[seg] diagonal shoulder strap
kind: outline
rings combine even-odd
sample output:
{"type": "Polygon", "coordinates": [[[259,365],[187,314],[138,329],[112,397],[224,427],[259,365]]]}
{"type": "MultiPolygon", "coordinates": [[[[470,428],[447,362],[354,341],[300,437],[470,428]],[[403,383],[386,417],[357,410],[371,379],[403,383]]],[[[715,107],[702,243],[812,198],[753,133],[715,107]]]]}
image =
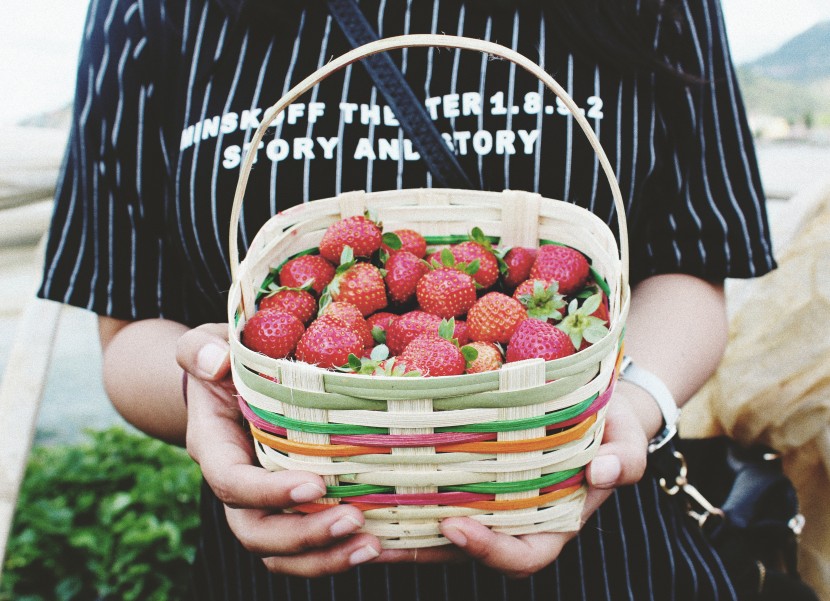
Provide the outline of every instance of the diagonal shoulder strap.
{"type": "MultiPolygon", "coordinates": [[[[378,89],[394,113],[401,127],[413,144],[430,171],[438,187],[472,189],[473,185],[461,167],[455,155],[449,148],[424,108],[412,91],[402,74],[386,52],[367,57],[361,61],[378,89]]],[[[378,39],[377,35],[354,0],[326,0],[331,14],[353,48],[378,39]]]]}

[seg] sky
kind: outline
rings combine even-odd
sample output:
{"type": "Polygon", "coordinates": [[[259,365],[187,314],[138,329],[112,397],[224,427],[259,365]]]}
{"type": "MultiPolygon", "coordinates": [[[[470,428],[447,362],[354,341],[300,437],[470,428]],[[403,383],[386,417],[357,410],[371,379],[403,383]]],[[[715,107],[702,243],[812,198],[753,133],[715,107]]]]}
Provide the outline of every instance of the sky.
{"type": "MultiPolygon", "coordinates": [[[[0,126],[13,124],[25,117],[65,106],[71,99],[74,87],[74,73],[88,0],[3,0],[4,16],[0,23],[0,126]]],[[[776,49],[787,40],[818,22],[830,19],[830,0],[721,0],[724,11],[733,57],[736,63],[744,63],[776,49]]]]}

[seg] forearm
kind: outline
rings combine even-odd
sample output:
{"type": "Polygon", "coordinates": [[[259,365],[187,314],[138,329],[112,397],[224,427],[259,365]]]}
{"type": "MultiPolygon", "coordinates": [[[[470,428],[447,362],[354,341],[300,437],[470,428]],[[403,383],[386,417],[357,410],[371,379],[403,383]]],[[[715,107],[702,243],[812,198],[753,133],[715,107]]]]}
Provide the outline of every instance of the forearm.
{"type": "Polygon", "coordinates": [[[103,317],[98,319],[103,351],[103,378],[106,391],[114,406],[129,423],[150,435],[180,445],[184,444],[187,418],[182,396],[182,370],[176,362],[176,347],[179,337],[189,329],[185,326],[172,321],[156,319],[128,322],[103,317]]]}
{"type": "MultiPolygon", "coordinates": [[[[631,309],[626,326],[625,351],[636,363],[661,378],[672,393],[680,407],[693,396],[717,368],[725,348],[728,332],[725,301],[722,286],[693,277],[679,274],[668,274],[649,278],[638,284],[632,291],[631,309]]],[[[656,405],[649,395],[634,385],[620,381],[619,388],[632,402],[640,413],[647,435],[652,436],[660,429],[662,419],[656,405]]]]}

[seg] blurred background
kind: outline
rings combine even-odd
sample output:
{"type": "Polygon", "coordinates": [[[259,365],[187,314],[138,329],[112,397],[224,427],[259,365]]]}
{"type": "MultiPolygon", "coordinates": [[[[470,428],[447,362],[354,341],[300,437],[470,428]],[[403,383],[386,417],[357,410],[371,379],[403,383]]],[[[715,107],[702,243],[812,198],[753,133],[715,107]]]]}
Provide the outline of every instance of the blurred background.
{"type": "MultiPolygon", "coordinates": [[[[0,289],[0,373],[8,357],[17,319],[36,284],[39,267],[36,247],[48,224],[51,196],[67,133],[76,61],[88,0],[31,0],[4,3],[4,18],[0,23],[0,81],[4,90],[0,97],[0,275],[4,284],[0,289]]],[[[775,220],[789,198],[819,182],[830,164],[830,31],[830,2],[825,0],[722,0],[728,32],[759,154],[771,218],[775,220]]],[[[97,352],[92,316],[69,308],[63,313],[51,369],[56,373],[48,380],[38,427],[38,441],[65,440],[78,436],[80,425],[95,426],[119,420],[105,400],[92,363],[97,352]]]]}
{"type": "MultiPolygon", "coordinates": [[[[16,488],[32,442],[36,449],[79,444],[85,428],[100,430],[124,423],[106,399],[100,379],[100,357],[94,315],[68,307],[48,316],[41,305],[31,303],[40,275],[40,244],[48,227],[54,187],[68,133],[77,57],[88,0],[27,0],[23,2],[3,1],[4,17],[0,22],[0,247],[0,371],[4,383],[0,391],[0,562],[16,498],[16,488]],[[45,388],[21,398],[17,371],[30,376],[41,369],[45,388]]],[[[830,0],[721,0],[735,63],[757,148],[776,248],[793,238],[830,194],[830,0]]],[[[743,282],[727,282],[732,315],[747,296],[743,282]]],[[[808,460],[823,455],[830,474],[830,428],[825,425],[821,450],[809,451],[808,460]]],[[[827,258],[821,275],[815,275],[826,299],[830,299],[827,258]]],[[[136,445],[109,434],[98,442],[104,450],[115,444],[136,445]]],[[[93,550],[111,528],[90,534],[88,543],[93,550]]],[[[814,567],[811,574],[830,588],[830,573],[817,575],[822,568],[814,567]]],[[[69,575],[66,580],[67,600],[79,586],[69,575]]],[[[52,506],[52,518],[60,519],[64,508],[52,506]]],[[[147,447],[147,457],[160,457],[160,449],[147,447]]],[[[159,488],[158,498],[172,498],[169,490],[159,488]]],[[[33,554],[45,546],[32,538],[33,554]]],[[[124,509],[123,492],[112,503],[124,509]]],[[[193,550],[188,546],[177,556],[186,559],[193,550]]],[[[825,542],[830,536],[830,522],[825,518],[825,542]]],[[[814,562],[830,571],[830,562],[814,562]]],[[[141,532],[152,532],[150,525],[142,524],[141,532]]],[[[0,601],[10,600],[0,588],[0,601]]],[[[158,537],[171,536],[172,526],[158,537]]],[[[25,493],[37,498],[36,487],[25,493]]],[[[188,469],[185,455],[181,470],[188,469]]],[[[818,505],[815,513],[827,512],[818,505]]],[[[187,478],[199,475],[189,470],[187,478]]]]}

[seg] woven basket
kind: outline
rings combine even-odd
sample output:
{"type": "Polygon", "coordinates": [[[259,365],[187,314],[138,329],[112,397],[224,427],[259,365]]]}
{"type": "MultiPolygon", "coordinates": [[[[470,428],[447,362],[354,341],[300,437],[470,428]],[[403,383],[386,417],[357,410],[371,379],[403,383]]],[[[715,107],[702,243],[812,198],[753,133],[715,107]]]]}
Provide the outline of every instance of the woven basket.
{"type": "Polygon", "coordinates": [[[541,68],[513,50],[479,40],[449,36],[409,35],[372,42],[335,59],[297,85],[267,111],[249,146],[255,149],[278,114],[309,89],[335,71],[370,54],[408,47],[434,46],[476,50],[511,61],[536,75],[566,105],[592,144],[611,186],[619,225],[619,247],[609,226],[584,208],[521,191],[489,192],[443,189],[420,189],[371,193],[353,192],[296,206],[271,218],[255,236],[242,263],[238,259],[237,234],[241,205],[254,157],[250,152],[243,163],[233,207],[229,240],[233,283],[228,301],[233,376],[245,417],[249,422],[260,464],[270,470],[306,470],[323,476],[329,493],[319,501],[294,507],[293,511],[314,512],[338,503],[353,503],[365,512],[365,530],[378,536],[385,548],[413,548],[449,544],[437,527],[443,517],[468,516],[500,532],[512,534],[577,530],[585,495],[584,469],[601,442],[606,408],[616,378],[629,297],[627,234],[622,198],[614,173],[590,125],[565,91],[541,68]],[[506,246],[533,246],[553,242],[574,246],[591,258],[594,277],[605,287],[610,303],[610,331],[601,341],[571,356],[547,362],[540,359],[505,364],[499,371],[448,377],[377,377],[333,372],[295,361],[273,359],[246,349],[239,340],[245,323],[255,312],[257,291],[271,270],[293,256],[316,248],[328,226],[342,218],[362,214],[368,209],[387,229],[412,228],[437,245],[464,237],[474,224],[506,246]]]}

